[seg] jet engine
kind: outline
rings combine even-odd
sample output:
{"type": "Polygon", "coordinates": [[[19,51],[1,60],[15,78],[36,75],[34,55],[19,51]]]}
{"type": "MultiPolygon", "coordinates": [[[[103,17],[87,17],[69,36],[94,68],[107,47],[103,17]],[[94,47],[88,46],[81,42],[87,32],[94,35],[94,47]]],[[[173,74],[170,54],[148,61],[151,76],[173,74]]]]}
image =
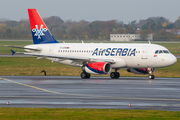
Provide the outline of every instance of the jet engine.
{"type": "Polygon", "coordinates": [[[155,72],[155,68],[129,68],[131,69],[127,69],[127,71],[132,73],[139,74],[149,74],[151,70],[153,74],[155,72]]]}
{"type": "Polygon", "coordinates": [[[107,74],[111,71],[111,67],[110,63],[106,62],[94,62],[92,63],[86,64],[84,68],[84,70],[86,73],[95,74],[107,74]]]}

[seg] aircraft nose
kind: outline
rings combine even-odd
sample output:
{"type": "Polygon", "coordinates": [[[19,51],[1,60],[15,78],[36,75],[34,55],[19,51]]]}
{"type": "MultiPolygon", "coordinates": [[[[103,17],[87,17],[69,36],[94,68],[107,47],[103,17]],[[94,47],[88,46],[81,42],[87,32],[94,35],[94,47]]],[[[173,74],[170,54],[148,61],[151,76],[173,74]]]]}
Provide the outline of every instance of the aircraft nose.
{"type": "Polygon", "coordinates": [[[169,64],[172,65],[176,63],[177,62],[177,58],[173,55],[170,57],[169,58],[169,64]]]}

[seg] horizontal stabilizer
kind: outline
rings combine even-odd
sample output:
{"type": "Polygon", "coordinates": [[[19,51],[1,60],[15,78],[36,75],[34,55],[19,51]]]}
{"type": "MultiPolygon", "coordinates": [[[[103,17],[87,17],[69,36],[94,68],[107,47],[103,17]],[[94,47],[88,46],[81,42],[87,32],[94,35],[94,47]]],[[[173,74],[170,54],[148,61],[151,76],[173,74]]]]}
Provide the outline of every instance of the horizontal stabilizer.
{"type": "Polygon", "coordinates": [[[12,57],[16,52],[11,49],[10,49],[12,53],[12,57]]]}
{"type": "Polygon", "coordinates": [[[27,48],[22,47],[12,46],[5,45],[3,46],[9,47],[22,49],[32,50],[37,51],[42,51],[39,49],[27,48]]]}

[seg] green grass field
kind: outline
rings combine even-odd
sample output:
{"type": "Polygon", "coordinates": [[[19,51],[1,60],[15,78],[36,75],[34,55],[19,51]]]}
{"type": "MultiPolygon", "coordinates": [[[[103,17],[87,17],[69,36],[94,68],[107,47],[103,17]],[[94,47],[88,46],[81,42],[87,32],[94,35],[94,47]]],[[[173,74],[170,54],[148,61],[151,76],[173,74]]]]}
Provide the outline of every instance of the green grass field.
{"type": "Polygon", "coordinates": [[[17,120],[15,119],[30,120],[52,119],[67,120],[111,120],[109,119],[115,120],[124,119],[124,120],[128,119],[139,120],[139,119],[144,120],[152,120],[156,119],[161,120],[179,120],[180,118],[180,112],[178,111],[167,111],[147,110],[130,110],[110,109],[73,109],[61,108],[63,109],[57,108],[53,108],[55,109],[49,108],[6,108],[2,107],[4,108],[0,108],[0,119],[5,120],[17,120]]]}
{"type": "MultiPolygon", "coordinates": [[[[0,75],[20,75],[31,76],[36,75],[38,76],[45,75],[40,71],[44,70],[46,71],[48,76],[80,76],[80,74],[82,71],[80,67],[75,67],[64,65],[57,63],[53,62],[53,64],[51,61],[43,59],[38,60],[34,57],[23,57],[25,58],[17,57],[1,57],[0,60],[0,64],[1,68],[0,71],[0,75]]],[[[157,77],[180,77],[180,60],[179,58],[177,62],[175,65],[168,67],[164,68],[160,68],[156,69],[155,73],[153,74],[157,77]]],[[[121,76],[141,76],[146,77],[149,75],[139,75],[132,73],[127,72],[125,69],[121,69],[123,70],[119,70],[121,76]]],[[[108,74],[106,75],[91,75],[94,76],[111,76],[108,74]]]]}

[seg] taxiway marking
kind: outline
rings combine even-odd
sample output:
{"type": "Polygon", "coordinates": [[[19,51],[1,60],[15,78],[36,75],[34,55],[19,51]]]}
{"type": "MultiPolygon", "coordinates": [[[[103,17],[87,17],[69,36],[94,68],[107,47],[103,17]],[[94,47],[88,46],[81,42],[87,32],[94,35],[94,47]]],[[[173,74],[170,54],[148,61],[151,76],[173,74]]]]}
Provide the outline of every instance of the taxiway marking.
{"type": "MultiPolygon", "coordinates": [[[[43,91],[56,94],[70,95],[76,96],[80,96],[93,97],[101,97],[103,96],[95,95],[86,95],[78,94],[64,93],[56,92],[48,90],[41,88],[30,85],[25,84],[21,83],[11,80],[4,78],[0,78],[0,79],[14,83],[24,86],[32,88],[43,91]]],[[[106,95],[105,97],[107,97],[106,95]]]]}
{"type": "MultiPolygon", "coordinates": [[[[43,91],[45,92],[57,94],[67,95],[76,96],[82,96],[80,97],[39,97],[38,95],[38,98],[79,98],[83,99],[82,98],[86,99],[90,99],[92,98],[86,98],[89,97],[96,97],[92,99],[122,99],[135,100],[151,100],[155,101],[155,100],[159,101],[157,100],[170,101],[180,101],[180,99],[171,99],[155,98],[142,98],[126,97],[120,97],[108,96],[92,95],[75,94],[68,93],[64,93],[56,92],[52,91],[37,87],[34,86],[21,83],[11,80],[4,78],[0,78],[0,79],[11,82],[17,84],[28,87],[43,91]]],[[[17,96],[5,96],[8,97],[19,97],[17,96]]],[[[1,97],[6,97],[4,96],[0,96],[1,97]]],[[[23,97],[28,97],[29,96],[25,96],[23,97]]],[[[22,97],[24,96],[20,96],[22,97]]],[[[31,97],[33,97],[32,95],[31,97]]],[[[176,104],[175,106],[177,106],[176,104]]]]}

